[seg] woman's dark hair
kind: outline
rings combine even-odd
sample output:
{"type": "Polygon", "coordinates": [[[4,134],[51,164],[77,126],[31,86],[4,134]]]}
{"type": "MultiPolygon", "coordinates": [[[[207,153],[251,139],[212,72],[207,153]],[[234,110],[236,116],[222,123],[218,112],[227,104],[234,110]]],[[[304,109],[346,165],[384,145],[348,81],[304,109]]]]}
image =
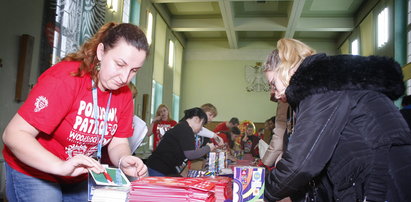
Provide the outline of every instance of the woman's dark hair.
{"type": "Polygon", "coordinates": [[[207,115],[201,108],[196,107],[194,108],[188,109],[184,111],[184,117],[179,121],[181,121],[192,118],[196,116],[203,120],[203,125],[205,125],[206,124],[208,120],[207,115]]]}

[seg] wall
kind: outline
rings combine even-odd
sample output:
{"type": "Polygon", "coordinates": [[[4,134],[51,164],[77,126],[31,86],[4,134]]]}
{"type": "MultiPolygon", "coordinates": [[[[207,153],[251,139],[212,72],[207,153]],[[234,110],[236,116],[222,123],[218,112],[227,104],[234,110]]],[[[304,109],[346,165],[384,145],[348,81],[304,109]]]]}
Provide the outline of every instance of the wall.
{"type": "MultiPolygon", "coordinates": [[[[0,84],[1,88],[0,93],[0,134],[2,134],[7,124],[14,115],[22,103],[18,103],[14,101],[19,49],[19,37],[23,34],[28,34],[34,37],[34,43],[32,59],[30,71],[30,84],[34,84],[38,76],[38,69],[41,33],[43,6],[43,0],[32,0],[34,1],[16,0],[10,1],[2,0],[0,3],[0,11],[1,15],[0,26],[2,29],[0,33],[0,42],[1,46],[0,51],[0,56],[3,64],[0,68],[0,84]]],[[[0,149],[2,150],[4,144],[0,143],[0,149]]]]}
{"type": "MultiPolygon", "coordinates": [[[[41,33],[41,27],[43,7],[43,0],[35,0],[31,1],[21,0],[16,0],[10,1],[4,0],[0,0],[0,27],[2,27],[0,34],[0,58],[2,62],[0,66],[0,135],[2,136],[4,129],[22,103],[19,103],[14,101],[17,72],[19,45],[19,37],[23,34],[28,34],[34,37],[34,41],[29,83],[34,84],[38,76],[39,52],[41,33]]],[[[3,155],[0,153],[0,175],[0,200],[3,198],[5,185],[5,176],[3,164],[3,155]]],[[[0,146],[0,150],[3,150],[3,142],[1,141],[0,146]]]]}
{"type": "MultiPolygon", "coordinates": [[[[227,42],[215,41],[188,41],[185,51],[184,63],[182,71],[182,93],[180,115],[184,109],[202,105],[202,104],[209,102],[213,104],[218,108],[218,115],[213,121],[226,121],[235,116],[242,120],[250,120],[254,122],[263,122],[270,117],[275,115],[276,103],[269,102],[269,92],[247,92],[245,89],[247,85],[245,78],[245,66],[250,65],[254,65],[258,62],[264,62],[267,56],[272,50],[274,46],[274,42],[270,41],[264,42],[244,43],[240,44],[238,49],[229,49],[227,42]]],[[[328,42],[322,42],[310,43],[310,41],[304,41],[319,52],[324,52],[330,54],[336,54],[336,46],[328,42]]]]}

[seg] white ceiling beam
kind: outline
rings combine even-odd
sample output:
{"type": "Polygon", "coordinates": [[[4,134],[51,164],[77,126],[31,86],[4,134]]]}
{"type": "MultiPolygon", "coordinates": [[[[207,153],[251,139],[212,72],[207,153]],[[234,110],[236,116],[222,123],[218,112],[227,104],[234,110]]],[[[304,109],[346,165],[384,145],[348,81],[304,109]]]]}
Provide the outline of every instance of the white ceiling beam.
{"type": "Polygon", "coordinates": [[[154,8],[155,7],[157,11],[162,17],[168,25],[171,23],[171,17],[167,11],[164,7],[166,5],[162,4],[153,4],[154,8]]]}
{"type": "Polygon", "coordinates": [[[277,18],[270,18],[263,17],[259,18],[239,18],[235,19],[234,23],[234,27],[235,31],[286,31],[287,27],[287,18],[275,17],[277,18]]]}
{"type": "MultiPolygon", "coordinates": [[[[354,27],[354,22],[353,18],[300,18],[294,28],[294,31],[334,31],[341,32],[352,31],[354,27]]],[[[239,18],[234,20],[234,31],[288,31],[286,26],[287,22],[287,18],[239,18]]],[[[173,31],[227,31],[223,20],[216,18],[210,18],[208,19],[173,19],[171,22],[171,27],[173,31]]]]}
{"type": "Polygon", "coordinates": [[[219,5],[221,12],[222,17],[226,31],[229,47],[233,49],[237,49],[238,47],[238,39],[237,34],[234,30],[234,16],[231,4],[231,1],[227,0],[219,0],[219,5]]]}
{"type": "Polygon", "coordinates": [[[285,34],[285,38],[291,38],[293,37],[295,32],[295,28],[297,24],[300,19],[305,2],[305,0],[294,0],[293,3],[293,5],[290,13],[289,20],[287,27],[286,33],[285,34]]]}
{"type": "Polygon", "coordinates": [[[295,27],[295,31],[334,31],[343,32],[352,31],[354,28],[354,19],[352,18],[300,18],[295,27]]]}
{"type": "Polygon", "coordinates": [[[195,2],[193,3],[198,2],[216,2],[220,0],[152,0],[152,3],[191,3],[195,2]]]}
{"type": "Polygon", "coordinates": [[[171,29],[174,31],[182,31],[186,32],[191,31],[226,31],[224,24],[221,19],[214,19],[210,18],[212,19],[173,19],[171,22],[171,29]]]}

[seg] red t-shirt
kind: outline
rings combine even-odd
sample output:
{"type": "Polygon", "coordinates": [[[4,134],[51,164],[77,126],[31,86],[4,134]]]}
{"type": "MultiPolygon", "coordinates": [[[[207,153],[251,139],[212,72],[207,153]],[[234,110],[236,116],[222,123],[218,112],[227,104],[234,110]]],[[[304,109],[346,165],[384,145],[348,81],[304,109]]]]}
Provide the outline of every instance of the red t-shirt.
{"type": "Polygon", "coordinates": [[[152,133],[154,134],[153,151],[156,149],[161,139],[164,135],[166,131],[167,131],[173,127],[177,124],[177,122],[173,120],[168,120],[166,121],[161,121],[155,122],[153,126],[153,130],[152,133]]]}
{"type": "MultiPolygon", "coordinates": [[[[38,82],[31,91],[27,99],[18,111],[18,114],[27,122],[40,131],[36,138],[41,145],[46,149],[62,160],[67,160],[79,154],[90,156],[97,151],[97,145],[101,135],[95,126],[95,122],[93,110],[93,103],[91,87],[91,78],[88,74],[82,77],[75,77],[70,75],[79,68],[80,62],[59,62],[50,68],[38,78],[38,82]]],[[[128,87],[126,86],[113,92],[108,117],[104,145],[108,144],[113,136],[124,138],[131,136],[133,132],[132,128],[133,110],[132,94],[128,87]]],[[[5,144],[3,152],[5,160],[11,167],[20,172],[34,177],[55,182],[66,183],[77,182],[86,179],[86,175],[75,177],[65,177],[52,175],[38,170],[28,166],[15,157],[5,144]]],[[[98,90],[98,116],[99,130],[102,131],[106,108],[110,92],[98,90]]]]}
{"type": "Polygon", "coordinates": [[[213,131],[216,133],[219,132],[226,132],[231,130],[226,126],[226,122],[221,122],[223,123],[219,123],[215,128],[213,131]]]}

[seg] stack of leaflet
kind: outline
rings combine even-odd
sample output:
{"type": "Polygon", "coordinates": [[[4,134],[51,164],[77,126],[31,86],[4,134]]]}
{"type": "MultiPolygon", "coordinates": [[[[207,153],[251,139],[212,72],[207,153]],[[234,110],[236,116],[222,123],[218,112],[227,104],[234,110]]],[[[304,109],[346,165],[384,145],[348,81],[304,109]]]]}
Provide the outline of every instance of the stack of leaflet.
{"type": "Polygon", "coordinates": [[[193,178],[171,177],[146,177],[139,180],[135,181],[131,183],[131,189],[128,197],[128,201],[151,202],[157,201],[178,202],[184,201],[197,202],[201,201],[212,202],[216,201],[214,193],[215,183],[209,181],[208,178],[193,178]]]}
{"type": "Polygon", "coordinates": [[[94,202],[123,202],[127,200],[128,192],[129,191],[128,187],[122,187],[108,186],[104,186],[102,187],[93,189],[93,195],[91,201],[94,202]]]}
{"type": "Polygon", "coordinates": [[[227,200],[230,201],[232,201],[233,197],[232,188],[232,178],[228,177],[225,177],[218,176],[214,177],[206,177],[207,181],[215,184],[214,190],[216,201],[217,202],[223,202],[227,200]]]}

